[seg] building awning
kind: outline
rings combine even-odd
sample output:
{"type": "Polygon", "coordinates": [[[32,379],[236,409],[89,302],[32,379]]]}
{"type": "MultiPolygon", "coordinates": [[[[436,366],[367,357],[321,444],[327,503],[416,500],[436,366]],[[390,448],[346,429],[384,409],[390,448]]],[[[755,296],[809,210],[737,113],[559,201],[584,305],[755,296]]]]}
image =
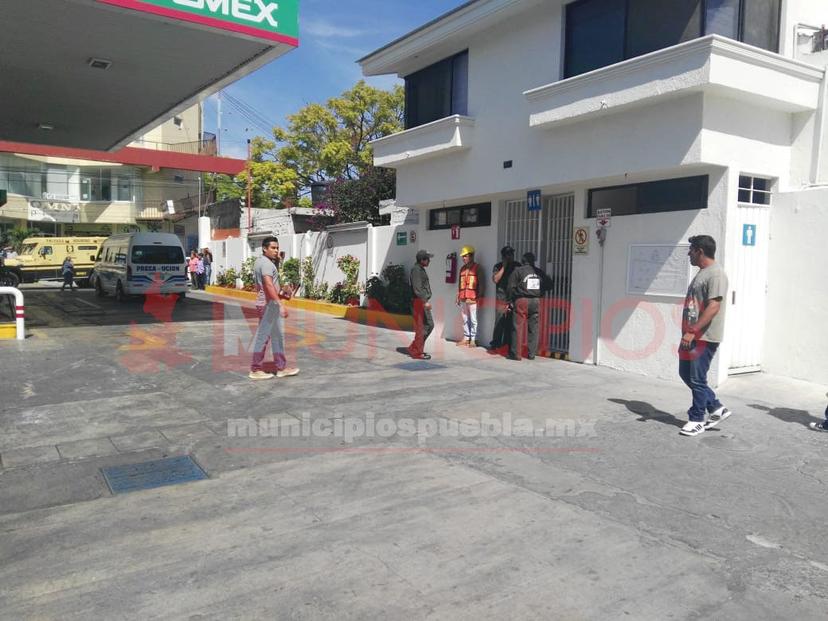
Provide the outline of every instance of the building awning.
{"type": "Polygon", "coordinates": [[[117,149],[206,97],[298,46],[298,0],[72,0],[40,0],[36,1],[0,2],[0,23],[4,24],[0,78],[5,94],[0,100],[0,140],[109,151],[117,149]]]}

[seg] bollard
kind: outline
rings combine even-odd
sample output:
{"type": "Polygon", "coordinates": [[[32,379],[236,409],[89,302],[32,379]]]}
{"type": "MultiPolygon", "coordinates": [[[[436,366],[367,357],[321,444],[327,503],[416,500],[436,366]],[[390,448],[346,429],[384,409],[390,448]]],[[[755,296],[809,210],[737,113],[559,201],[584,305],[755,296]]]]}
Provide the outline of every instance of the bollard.
{"type": "Polygon", "coordinates": [[[0,287],[0,295],[13,295],[15,298],[15,309],[16,331],[16,336],[17,340],[25,340],[25,313],[24,298],[22,293],[19,289],[12,287],[0,287]]]}

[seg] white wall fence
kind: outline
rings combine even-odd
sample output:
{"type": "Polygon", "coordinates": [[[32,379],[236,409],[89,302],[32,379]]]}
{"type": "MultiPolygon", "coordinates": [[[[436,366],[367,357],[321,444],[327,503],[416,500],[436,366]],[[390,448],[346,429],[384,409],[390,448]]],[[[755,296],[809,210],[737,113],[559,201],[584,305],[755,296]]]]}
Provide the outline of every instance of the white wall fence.
{"type": "Polygon", "coordinates": [[[763,356],[763,369],[768,372],[824,384],[828,382],[828,331],[825,326],[826,310],[828,306],[828,289],[825,285],[825,267],[828,263],[828,246],[825,242],[825,225],[828,220],[828,187],[775,195],[771,211],[771,236],[768,271],[767,310],[765,329],[765,350],[763,356]]]}
{"type": "MultiPolygon", "coordinates": [[[[312,257],[317,283],[326,282],[330,288],[339,282],[344,282],[345,276],[336,264],[340,257],[349,254],[358,258],[360,262],[358,281],[364,284],[372,275],[380,274],[387,264],[403,264],[408,271],[413,265],[418,246],[412,239],[418,232],[417,225],[384,226],[374,227],[366,223],[355,223],[330,227],[326,231],[279,235],[280,246],[287,258],[296,258],[303,262],[307,257],[312,257]]],[[[211,241],[209,245],[214,256],[213,272],[214,276],[232,267],[238,271],[248,257],[260,254],[260,238],[251,238],[250,243],[244,238],[229,238],[221,241],[211,241]]]]}

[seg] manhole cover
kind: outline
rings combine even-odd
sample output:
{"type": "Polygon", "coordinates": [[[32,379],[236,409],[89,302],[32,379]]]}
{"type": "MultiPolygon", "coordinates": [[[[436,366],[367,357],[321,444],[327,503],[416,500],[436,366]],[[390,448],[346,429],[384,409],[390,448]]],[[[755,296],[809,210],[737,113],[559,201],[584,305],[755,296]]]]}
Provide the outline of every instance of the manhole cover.
{"type": "Polygon", "coordinates": [[[117,494],[206,479],[207,475],[188,455],[132,464],[102,468],[101,471],[112,493],[117,494]]]}
{"type": "Polygon", "coordinates": [[[441,369],[446,368],[442,365],[441,365],[424,361],[418,361],[416,362],[402,363],[395,365],[394,364],[395,368],[412,371],[417,371],[441,369]]]}

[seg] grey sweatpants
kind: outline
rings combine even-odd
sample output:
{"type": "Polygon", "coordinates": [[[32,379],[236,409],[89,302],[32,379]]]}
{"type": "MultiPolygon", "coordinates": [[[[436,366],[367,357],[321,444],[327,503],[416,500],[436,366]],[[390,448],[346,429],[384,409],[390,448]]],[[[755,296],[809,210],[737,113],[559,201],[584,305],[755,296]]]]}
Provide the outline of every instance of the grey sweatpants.
{"type": "Polygon", "coordinates": [[[268,343],[271,344],[274,362],[277,370],[283,370],[286,366],[284,335],[279,304],[270,300],[265,306],[257,306],[257,311],[259,315],[259,324],[253,342],[251,371],[263,370],[263,364],[268,343]]]}

